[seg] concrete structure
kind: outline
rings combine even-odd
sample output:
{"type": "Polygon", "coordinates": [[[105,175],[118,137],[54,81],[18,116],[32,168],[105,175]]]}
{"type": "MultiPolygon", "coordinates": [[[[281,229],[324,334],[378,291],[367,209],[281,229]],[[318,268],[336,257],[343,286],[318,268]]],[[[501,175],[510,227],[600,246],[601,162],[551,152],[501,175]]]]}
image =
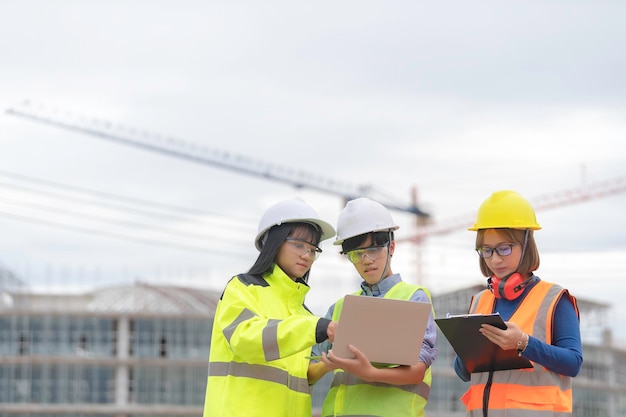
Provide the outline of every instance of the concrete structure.
{"type": "Polygon", "coordinates": [[[0,299],[0,417],[19,416],[43,417],[50,416],[84,417],[89,416],[133,417],[144,416],[200,416],[205,392],[212,320],[219,293],[206,290],[138,284],[97,290],[87,294],[34,294],[22,291],[2,293],[0,299]]]}
{"type": "MultiPolygon", "coordinates": [[[[219,293],[204,289],[142,284],[102,288],[83,294],[34,294],[8,276],[0,276],[0,408],[0,417],[46,417],[50,416],[85,417],[201,416],[204,398],[212,321],[219,293]]],[[[626,415],[626,349],[613,343],[607,317],[608,305],[580,300],[585,360],[580,376],[574,379],[575,415],[589,417],[620,417],[626,415]]],[[[429,417],[460,417],[465,415],[459,398],[468,386],[456,377],[452,367],[454,352],[440,333],[438,344],[440,354],[433,368],[433,385],[427,411],[429,417]]],[[[437,316],[465,313],[470,297],[481,288],[473,287],[433,297],[437,316]]],[[[331,379],[329,374],[313,388],[314,416],[318,412],[331,379]]]]}

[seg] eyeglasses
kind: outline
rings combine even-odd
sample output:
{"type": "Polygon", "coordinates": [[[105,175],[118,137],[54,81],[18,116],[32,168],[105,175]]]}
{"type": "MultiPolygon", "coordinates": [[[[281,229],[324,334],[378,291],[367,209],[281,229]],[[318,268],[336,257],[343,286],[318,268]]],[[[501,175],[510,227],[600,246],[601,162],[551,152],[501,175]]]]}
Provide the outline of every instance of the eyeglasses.
{"type": "Polygon", "coordinates": [[[375,261],[381,254],[383,250],[387,245],[381,246],[374,246],[358,249],[353,250],[345,253],[348,259],[351,263],[356,264],[362,262],[364,256],[367,256],[371,261],[375,261]]]}
{"type": "Polygon", "coordinates": [[[287,238],[285,239],[291,246],[300,256],[309,255],[315,260],[317,259],[322,252],[322,249],[308,242],[293,238],[287,238]]]}
{"type": "Polygon", "coordinates": [[[492,257],[494,252],[500,257],[507,256],[511,255],[512,251],[512,247],[517,244],[502,244],[494,248],[488,247],[482,247],[476,248],[478,255],[482,258],[488,258],[492,257]]]}

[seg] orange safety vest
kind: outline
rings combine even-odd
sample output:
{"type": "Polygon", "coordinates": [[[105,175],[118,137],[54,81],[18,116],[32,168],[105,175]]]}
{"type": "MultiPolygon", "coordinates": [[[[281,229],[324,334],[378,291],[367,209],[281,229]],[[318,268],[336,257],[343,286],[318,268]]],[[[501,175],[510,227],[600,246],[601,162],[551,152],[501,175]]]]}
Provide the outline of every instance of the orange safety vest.
{"type": "MultiPolygon", "coordinates": [[[[468,417],[483,417],[483,399],[487,400],[489,417],[526,417],[531,415],[535,417],[562,417],[571,416],[573,407],[571,378],[551,371],[539,364],[533,362],[533,368],[492,372],[491,379],[489,372],[472,373],[469,390],[460,398],[466,406],[468,417]]],[[[540,280],[528,293],[511,318],[525,333],[551,345],[554,313],[558,301],[565,295],[570,298],[578,315],[576,299],[569,292],[558,285],[540,280]]],[[[490,314],[495,311],[496,297],[487,289],[473,296],[470,306],[470,313],[490,314]]]]}

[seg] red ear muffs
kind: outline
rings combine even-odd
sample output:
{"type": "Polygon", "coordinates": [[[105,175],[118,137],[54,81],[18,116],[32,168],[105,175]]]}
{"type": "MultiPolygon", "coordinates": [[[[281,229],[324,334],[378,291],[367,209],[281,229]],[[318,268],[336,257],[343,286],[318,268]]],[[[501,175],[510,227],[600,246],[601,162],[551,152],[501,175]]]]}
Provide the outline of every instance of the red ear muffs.
{"type": "Polygon", "coordinates": [[[503,298],[509,300],[513,300],[519,297],[528,283],[532,281],[532,277],[525,281],[520,273],[514,273],[501,279],[494,275],[488,280],[490,289],[496,298],[503,298]]]}

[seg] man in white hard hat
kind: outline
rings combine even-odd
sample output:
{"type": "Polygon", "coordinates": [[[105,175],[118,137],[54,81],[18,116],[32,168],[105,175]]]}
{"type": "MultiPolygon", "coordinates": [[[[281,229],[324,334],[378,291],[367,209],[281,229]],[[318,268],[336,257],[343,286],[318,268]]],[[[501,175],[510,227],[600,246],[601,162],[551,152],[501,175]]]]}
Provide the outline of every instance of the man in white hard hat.
{"type": "MultiPolygon", "coordinates": [[[[360,415],[393,417],[402,416],[423,416],[431,385],[431,373],[430,366],[436,358],[438,352],[435,347],[436,331],[433,314],[431,313],[425,334],[417,366],[374,367],[359,349],[353,349],[356,359],[344,359],[327,352],[330,347],[328,342],[313,348],[313,354],[321,356],[320,362],[309,369],[316,375],[309,379],[321,378],[327,371],[334,370],[334,380],[323,405],[322,416],[360,415]]],[[[383,297],[431,303],[431,296],[426,288],[404,282],[399,274],[393,273],[391,262],[395,250],[394,231],[399,228],[384,205],[367,198],[358,198],[347,203],[338,217],[336,245],[342,245],[342,252],[353,265],[363,280],[358,294],[362,296],[383,297]]],[[[343,297],[329,308],[326,318],[338,320],[343,301],[343,297]]]]}

